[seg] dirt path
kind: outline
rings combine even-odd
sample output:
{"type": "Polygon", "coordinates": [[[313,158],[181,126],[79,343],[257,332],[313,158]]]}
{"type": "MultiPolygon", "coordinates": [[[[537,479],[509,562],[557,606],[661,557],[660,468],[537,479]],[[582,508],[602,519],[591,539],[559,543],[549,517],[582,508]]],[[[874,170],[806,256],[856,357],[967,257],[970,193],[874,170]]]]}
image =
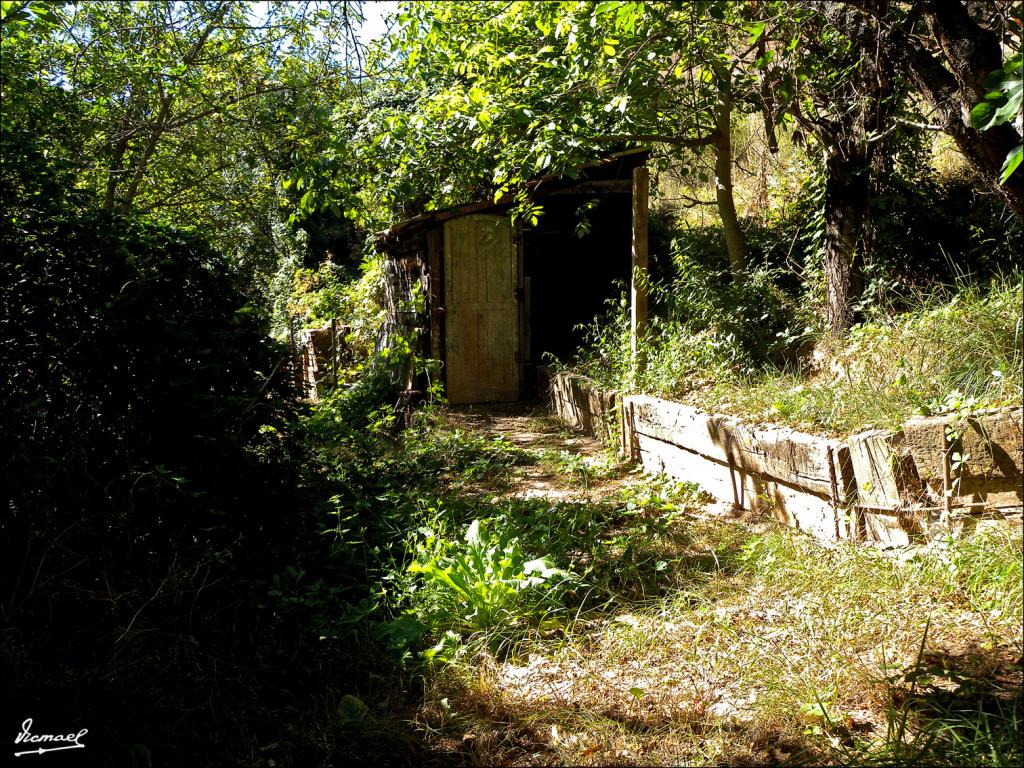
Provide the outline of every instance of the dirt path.
{"type": "Polygon", "coordinates": [[[610,455],[600,440],[575,433],[560,424],[542,405],[526,403],[512,403],[452,409],[450,418],[453,424],[493,437],[502,437],[514,445],[542,457],[541,461],[521,468],[516,482],[506,495],[517,498],[547,498],[560,501],[570,500],[594,502],[618,492],[630,471],[610,455]]]}

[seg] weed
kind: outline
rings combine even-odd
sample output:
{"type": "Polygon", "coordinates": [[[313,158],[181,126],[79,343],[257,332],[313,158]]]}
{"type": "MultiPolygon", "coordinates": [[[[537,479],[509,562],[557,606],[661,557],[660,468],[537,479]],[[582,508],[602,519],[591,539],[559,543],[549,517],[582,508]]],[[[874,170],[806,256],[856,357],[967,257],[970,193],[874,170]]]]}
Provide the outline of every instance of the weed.
{"type": "Polygon", "coordinates": [[[435,587],[447,592],[454,600],[455,611],[469,611],[460,615],[448,615],[446,623],[471,630],[487,630],[499,625],[514,624],[530,613],[526,598],[529,592],[552,588],[571,577],[569,573],[554,567],[546,557],[527,560],[518,541],[506,532],[492,537],[478,519],[469,524],[465,537],[465,546],[440,557],[431,556],[430,547],[434,542],[429,540],[418,549],[418,558],[411,563],[408,570],[423,575],[435,587]]]}
{"type": "Polygon", "coordinates": [[[893,428],[915,414],[943,413],[969,403],[975,409],[1021,404],[1024,342],[1021,311],[1023,282],[1019,272],[993,282],[987,289],[966,283],[917,297],[909,309],[887,312],[875,307],[870,320],[854,328],[842,343],[819,340],[815,360],[800,364],[792,353],[807,346],[805,333],[792,330],[795,316],[772,308],[786,305],[766,292],[766,314],[750,315],[755,303],[736,295],[737,308],[705,306],[699,294],[676,285],[666,291],[672,301],[666,315],[652,319],[643,354],[649,365],[640,378],[632,375],[627,305],[615,305],[592,325],[576,364],[579,370],[613,389],[644,392],[677,398],[703,408],[734,413],[755,421],[781,422],[803,429],[844,433],[873,428],[893,428]],[[781,326],[773,342],[751,334],[750,328],[769,329],[781,326]],[[728,328],[720,315],[730,317],[728,328]]]}

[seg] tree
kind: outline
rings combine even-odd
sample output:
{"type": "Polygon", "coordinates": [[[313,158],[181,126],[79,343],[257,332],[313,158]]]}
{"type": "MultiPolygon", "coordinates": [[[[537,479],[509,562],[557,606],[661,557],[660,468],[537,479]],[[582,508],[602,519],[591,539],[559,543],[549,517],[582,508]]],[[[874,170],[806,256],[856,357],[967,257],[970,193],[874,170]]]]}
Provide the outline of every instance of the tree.
{"type": "MultiPolygon", "coordinates": [[[[886,30],[882,51],[888,64],[909,78],[931,106],[935,126],[950,135],[979,177],[1001,195],[1017,216],[1024,216],[1024,174],[1003,175],[1014,157],[1019,161],[1022,136],[1010,118],[1000,122],[972,120],[972,110],[992,92],[994,83],[989,79],[995,72],[1000,80],[1003,73],[1003,49],[1019,53],[1021,49],[1020,4],[999,2],[966,4],[958,0],[931,0],[906,6],[892,5],[874,0],[857,0],[857,5],[875,17],[886,30]]],[[[1009,114],[1015,117],[1020,113],[1020,95],[1015,101],[1003,102],[1009,114]]],[[[1019,68],[1011,71],[1009,77],[1019,82],[1019,68]]]]}
{"type": "Polygon", "coordinates": [[[695,167],[703,153],[713,151],[716,194],[733,273],[742,274],[747,261],[732,192],[730,127],[734,110],[758,108],[742,71],[754,61],[756,48],[737,4],[725,2],[694,4],[619,2],[596,3],[419,3],[404,5],[389,53],[377,59],[403,89],[412,90],[414,104],[375,113],[382,132],[366,156],[386,169],[392,199],[408,199],[427,189],[426,208],[448,204],[491,191],[495,198],[516,194],[522,215],[529,221],[540,213],[530,202],[522,182],[541,174],[572,174],[575,167],[611,149],[633,146],[657,147],[682,167],[695,167]]]}
{"type": "Polygon", "coordinates": [[[16,68],[27,78],[58,85],[82,105],[82,139],[68,159],[79,167],[78,184],[94,191],[107,212],[136,213],[170,224],[201,229],[219,246],[233,254],[237,268],[273,271],[283,202],[279,178],[292,162],[290,143],[312,124],[309,115],[331,108],[352,75],[354,44],[351,27],[358,15],[358,3],[271,2],[256,7],[234,2],[161,2],[143,3],[78,3],[51,6],[34,3],[5,3],[4,65],[16,68]],[[27,24],[43,9],[46,23],[27,24]],[[8,33],[18,24],[22,35],[8,33]]]}
{"type": "Polygon", "coordinates": [[[777,20],[776,33],[792,37],[789,46],[776,45],[778,66],[772,78],[776,109],[785,109],[804,132],[813,138],[822,155],[825,178],[824,214],[825,240],[823,264],[826,292],[825,323],[833,336],[842,335],[854,322],[853,306],[861,291],[860,268],[869,245],[867,220],[877,156],[885,144],[904,89],[890,77],[878,52],[884,33],[870,16],[841,2],[799,7],[788,5],[774,7],[777,20]],[[788,15],[790,23],[780,20],[788,15]]]}

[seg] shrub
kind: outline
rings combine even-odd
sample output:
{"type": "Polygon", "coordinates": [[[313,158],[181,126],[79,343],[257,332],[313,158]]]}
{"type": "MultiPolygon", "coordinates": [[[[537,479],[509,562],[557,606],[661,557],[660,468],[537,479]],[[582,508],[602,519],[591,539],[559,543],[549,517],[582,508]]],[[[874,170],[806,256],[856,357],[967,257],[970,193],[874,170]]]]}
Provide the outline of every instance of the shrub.
{"type": "Polygon", "coordinates": [[[29,711],[46,711],[54,720],[92,710],[90,728],[131,745],[166,727],[165,706],[178,709],[181,740],[167,739],[172,762],[193,762],[212,681],[232,676],[225,658],[254,654],[253,634],[241,628],[259,624],[261,580],[294,559],[310,521],[295,491],[300,479],[286,425],[290,417],[287,351],[273,343],[222,259],[198,238],[160,227],[83,211],[64,216],[51,212],[0,219],[0,248],[5,254],[0,277],[0,432],[4,438],[0,559],[5,565],[5,637],[0,657],[9,694],[29,711]]]}
{"type": "Polygon", "coordinates": [[[673,394],[689,389],[695,382],[710,382],[719,378],[752,373],[769,364],[783,365],[793,357],[804,332],[793,301],[777,286],[777,273],[763,268],[733,281],[727,271],[702,266],[679,244],[673,255],[677,275],[671,281],[649,284],[650,303],[655,307],[639,352],[644,363],[640,371],[633,369],[630,347],[629,307],[625,295],[608,302],[608,311],[585,329],[584,345],[577,354],[576,366],[584,373],[613,388],[673,394]]]}

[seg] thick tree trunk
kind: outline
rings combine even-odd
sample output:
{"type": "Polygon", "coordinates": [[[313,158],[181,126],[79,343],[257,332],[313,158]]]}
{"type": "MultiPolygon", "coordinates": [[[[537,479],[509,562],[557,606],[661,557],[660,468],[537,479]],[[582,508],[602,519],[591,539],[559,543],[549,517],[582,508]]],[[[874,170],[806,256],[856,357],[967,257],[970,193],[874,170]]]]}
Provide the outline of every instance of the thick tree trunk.
{"type": "Polygon", "coordinates": [[[835,337],[841,337],[853,323],[853,305],[858,298],[861,286],[859,278],[859,263],[862,259],[862,235],[870,193],[870,161],[862,146],[845,147],[845,154],[836,148],[826,158],[827,175],[825,197],[826,248],[823,266],[826,284],[826,320],[830,334],[835,337]]]}
{"type": "Polygon", "coordinates": [[[730,268],[734,280],[740,279],[746,268],[746,250],[742,232],[740,228],[734,200],[732,177],[731,124],[732,100],[730,74],[719,78],[719,89],[716,118],[715,167],[716,200],[726,239],[730,268]]]}
{"type": "Polygon", "coordinates": [[[951,136],[977,173],[1005,198],[1008,205],[1019,216],[1024,216],[1024,174],[1016,172],[1003,185],[999,184],[1000,170],[1008,153],[1021,142],[1021,137],[1011,124],[1002,124],[981,132],[970,126],[970,108],[983,100],[986,90],[981,83],[993,71],[1001,67],[1001,46],[995,34],[972,21],[962,3],[945,1],[928,3],[924,18],[949,70],[941,66],[924,50],[915,51],[910,58],[911,76],[935,108],[941,126],[951,136]]]}

